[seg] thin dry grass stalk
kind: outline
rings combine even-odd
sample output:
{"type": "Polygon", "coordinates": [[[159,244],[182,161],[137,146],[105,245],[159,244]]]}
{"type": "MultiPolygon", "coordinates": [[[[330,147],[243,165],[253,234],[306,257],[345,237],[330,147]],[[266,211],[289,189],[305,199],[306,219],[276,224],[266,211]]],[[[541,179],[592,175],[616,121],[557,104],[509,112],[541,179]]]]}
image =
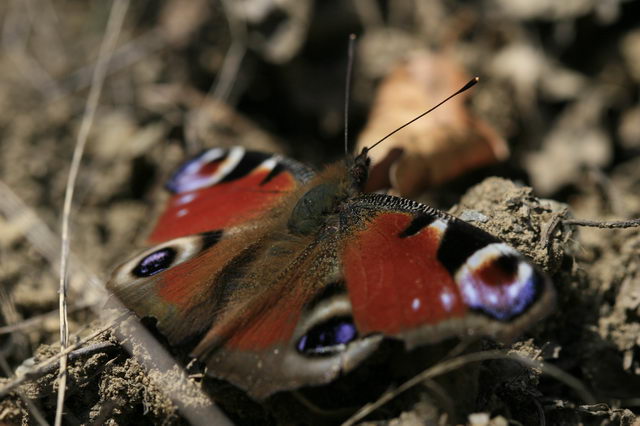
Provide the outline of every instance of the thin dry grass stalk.
{"type": "MultiPolygon", "coordinates": [[[[65,193],[62,221],[62,236],[59,293],[60,341],[62,353],[67,348],[69,336],[67,308],[67,294],[69,246],[69,222],[75,185],[88,136],[94,120],[107,71],[107,66],[114,50],[120,33],[129,4],[129,0],[114,0],[109,17],[105,34],[99,53],[97,62],[79,133],[74,150],[65,193]]],[[[55,426],[61,426],[62,420],[67,374],[67,358],[65,353],[60,360],[59,380],[57,404],[55,419],[55,426]]]]}

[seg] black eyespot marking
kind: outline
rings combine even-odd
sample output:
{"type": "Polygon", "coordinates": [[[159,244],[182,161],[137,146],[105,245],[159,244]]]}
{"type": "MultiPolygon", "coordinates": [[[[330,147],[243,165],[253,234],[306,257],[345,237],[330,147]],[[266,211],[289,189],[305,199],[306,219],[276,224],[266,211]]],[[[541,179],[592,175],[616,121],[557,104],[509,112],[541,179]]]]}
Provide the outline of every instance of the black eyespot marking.
{"type": "Polygon", "coordinates": [[[246,176],[266,160],[272,156],[272,154],[265,153],[254,151],[246,151],[242,159],[220,182],[230,182],[246,176]]]}
{"type": "Polygon", "coordinates": [[[504,275],[512,278],[517,275],[518,267],[520,259],[514,255],[505,255],[498,257],[495,261],[495,268],[499,269],[504,275]]]}
{"type": "Polygon", "coordinates": [[[223,234],[223,230],[216,230],[207,232],[201,234],[202,238],[202,250],[206,250],[219,242],[223,234]]]}
{"type": "Polygon", "coordinates": [[[501,242],[497,238],[473,226],[461,221],[455,221],[448,225],[441,242],[437,256],[448,271],[454,274],[467,259],[477,251],[491,244],[501,242]]]}
{"type": "Polygon", "coordinates": [[[132,274],[141,278],[152,276],[170,267],[172,264],[177,254],[176,250],[170,247],[165,247],[154,252],[148,255],[140,261],[136,267],[132,270],[132,274]]]}
{"type": "Polygon", "coordinates": [[[329,356],[341,351],[346,344],[356,339],[358,335],[355,325],[352,318],[348,316],[332,318],[311,328],[308,332],[299,339],[295,347],[301,354],[309,356],[329,356]]]}
{"type": "Polygon", "coordinates": [[[284,171],[285,171],[285,169],[284,165],[280,162],[278,162],[271,170],[267,175],[260,183],[261,186],[266,184],[278,175],[284,171]]]}
{"type": "Polygon", "coordinates": [[[415,235],[421,230],[432,223],[436,218],[434,215],[424,214],[417,214],[411,222],[408,227],[404,230],[398,235],[400,238],[404,238],[415,235]]]}

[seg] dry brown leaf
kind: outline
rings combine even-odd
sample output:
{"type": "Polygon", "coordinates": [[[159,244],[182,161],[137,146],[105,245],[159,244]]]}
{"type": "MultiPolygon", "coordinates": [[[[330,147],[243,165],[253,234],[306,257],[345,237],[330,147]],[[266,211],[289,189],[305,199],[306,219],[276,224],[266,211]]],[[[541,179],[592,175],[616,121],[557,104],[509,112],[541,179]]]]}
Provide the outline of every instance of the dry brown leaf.
{"type": "MultiPolygon", "coordinates": [[[[373,191],[385,188],[392,188],[393,192],[406,196],[417,195],[426,188],[443,183],[471,169],[504,160],[509,154],[507,143],[490,125],[471,114],[465,104],[465,93],[451,100],[424,118],[410,125],[371,151],[372,166],[368,190],[373,191]]],[[[436,104],[462,87],[470,79],[459,65],[447,55],[421,52],[413,55],[404,63],[392,71],[380,85],[367,125],[358,138],[358,151],[366,146],[370,146],[385,135],[436,104]]]]}

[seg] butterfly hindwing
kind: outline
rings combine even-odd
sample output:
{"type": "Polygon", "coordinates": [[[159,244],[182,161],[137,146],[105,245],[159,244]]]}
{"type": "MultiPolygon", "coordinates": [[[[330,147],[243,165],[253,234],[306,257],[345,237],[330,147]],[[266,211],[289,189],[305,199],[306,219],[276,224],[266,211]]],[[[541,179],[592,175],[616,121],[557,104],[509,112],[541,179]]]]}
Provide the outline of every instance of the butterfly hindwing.
{"type": "Polygon", "coordinates": [[[217,312],[223,308],[231,283],[224,279],[224,266],[235,260],[244,251],[246,238],[254,232],[252,228],[229,228],[225,230],[216,230],[167,241],[144,251],[116,268],[106,287],[131,310],[141,317],[149,317],[157,320],[157,327],[173,345],[183,343],[205,331],[211,324],[217,312]]]}
{"type": "Polygon", "coordinates": [[[353,201],[344,217],[351,224],[345,237],[342,252],[343,271],[351,299],[355,321],[360,333],[364,334],[377,332],[404,339],[408,347],[441,340],[448,337],[477,335],[490,336],[509,340],[521,333],[524,328],[543,316],[552,307],[554,294],[549,281],[532,263],[514,249],[482,230],[442,212],[409,200],[383,195],[365,195],[353,201]]]}
{"type": "MultiPolygon", "coordinates": [[[[347,290],[340,278],[339,262],[335,248],[328,239],[318,244],[310,244],[291,258],[284,265],[296,265],[280,277],[267,274],[251,297],[240,297],[245,302],[236,309],[229,312],[228,318],[223,315],[192,353],[205,362],[210,375],[225,379],[243,389],[256,399],[263,399],[278,391],[296,389],[304,386],[325,384],[355,368],[377,348],[383,336],[378,335],[359,336],[354,324],[347,290]]],[[[278,263],[277,255],[269,261],[278,263]]]]}

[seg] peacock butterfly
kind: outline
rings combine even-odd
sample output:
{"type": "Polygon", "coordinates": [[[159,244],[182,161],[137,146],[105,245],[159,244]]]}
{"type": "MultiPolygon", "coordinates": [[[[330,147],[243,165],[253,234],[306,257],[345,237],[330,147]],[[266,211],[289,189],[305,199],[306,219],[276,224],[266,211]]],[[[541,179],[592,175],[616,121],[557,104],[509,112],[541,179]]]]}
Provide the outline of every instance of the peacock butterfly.
{"type": "Polygon", "coordinates": [[[148,240],[153,246],[116,268],[107,286],[137,316],[156,318],[158,328],[173,346],[198,341],[191,354],[206,363],[208,374],[229,381],[259,400],[281,391],[324,384],[352,370],[375,351],[384,338],[401,339],[408,349],[449,338],[480,335],[509,340],[546,314],[554,302],[554,291],[548,278],[517,251],[491,235],[448,214],[410,200],[388,195],[363,193],[369,164],[367,147],[357,156],[330,165],[319,173],[287,157],[235,148],[213,148],[184,163],[165,185],[172,195],[148,240]]]}

